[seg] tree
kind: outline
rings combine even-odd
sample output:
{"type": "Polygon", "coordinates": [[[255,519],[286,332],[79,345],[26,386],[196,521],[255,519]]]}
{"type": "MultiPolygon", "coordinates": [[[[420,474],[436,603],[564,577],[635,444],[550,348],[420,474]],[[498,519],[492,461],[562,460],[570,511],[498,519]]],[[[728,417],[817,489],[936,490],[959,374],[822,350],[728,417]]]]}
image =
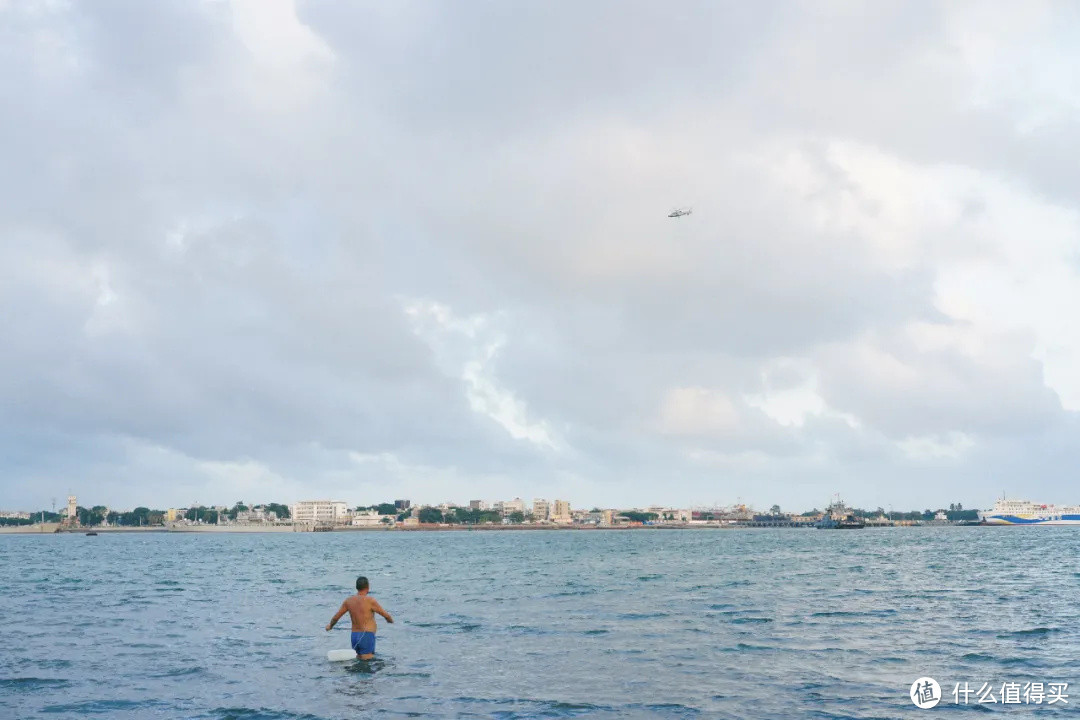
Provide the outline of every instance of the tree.
{"type": "Polygon", "coordinates": [[[774,504],[770,509],[769,514],[774,515],[781,515],[781,509],[778,504],[774,504]]]}
{"type": "Polygon", "coordinates": [[[430,524],[443,522],[443,512],[437,508],[431,507],[425,507],[420,510],[418,515],[420,523],[430,524]]]}
{"type": "Polygon", "coordinates": [[[626,517],[632,522],[643,522],[655,520],[659,516],[655,513],[634,511],[624,511],[619,514],[626,517]]]}
{"type": "Polygon", "coordinates": [[[381,515],[394,515],[397,511],[396,504],[392,503],[381,503],[373,508],[381,515]]]}
{"type": "MultiPolygon", "coordinates": [[[[219,519],[219,515],[218,511],[202,506],[189,508],[183,516],[190,521],[198,521],[207,524],[217,524],[219,519]]],[[[151,524],[148,520],[145,524],[151,524]]]]}
{"type": "Polygon", "coordinates": [[[151,511],[145,507],[138,507],[129,512],[109,514],[109,522],[113,524],[127,526],[144,526],[161,523],[160,516],[164,515],[159,511],[153,511],[153,517],[156,522],[151,522],[151,511]]]}
{"type": "Polygon", "coordinates": [[[270,503],[264,506],[264,510],[267,512],[274,512],[279,519],[288,519],[292,516],[287,505],[276,503],[270,503]]]}
{"type": "Polygon", "coordinates": [[[61,514],[46,510],[31,513],[31,519],[18,519],[14,518],[6,519],[0,519],[0,524],[17,525],[40,523],[38,522],[53,523],[60,522],[62,518],[61,514]],[[12,522],[1,522],[5,520],[9,520],[12,522]]]}
{"type": "Polygon", "coordinates": [[[512,511],[507,517],[512,524],[520,524],[524,522],[525,516],[522,511],[512,511]]]}
{"type": "Polygon", "coordinates": [[[106,516],[105,509],[102,505],[92,509],[88,509],[80,506],[76,508],[76,515],[80,524],[84,526],[96,526],[101,524],[106,516]]]}

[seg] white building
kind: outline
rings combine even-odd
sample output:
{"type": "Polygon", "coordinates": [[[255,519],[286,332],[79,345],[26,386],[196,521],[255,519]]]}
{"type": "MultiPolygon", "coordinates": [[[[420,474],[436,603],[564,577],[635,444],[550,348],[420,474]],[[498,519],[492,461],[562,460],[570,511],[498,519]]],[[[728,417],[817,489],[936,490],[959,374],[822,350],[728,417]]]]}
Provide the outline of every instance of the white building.
{"type": "Polygon", "coordinates": [[[344,501],[314,500],[312,501],[300,501],[291,506],[290,510],[294,522],[302,524],[339,524],[347,521],[348,513],[348,506],[344,501]]]}
{"type": "Polygon", "coordinates": [[[394,517],[389,515],[381,515],[375,510],[357,511],[352,515],[351,522],[351,526],[378,526],[384,524],[391,524],[394,520],[394,517]],[[387,523],[383,522],[384,518],[390,521],[387,523]]]}
{"type": "Polygon", "coordinates": [[[551,507],[549,502],[545,499],[536,498],[533,502],[532,514],[535,521],[545,521],[551,518],[551,507]]]}
{"type": "Polygon", "coordinates": [[[688,509],[682,509],[665,506],[650,506],[642,511],[655,514],[659,522],[689,522],[692,518],[692,511],[688,509]]]}
{"type": "Polygon", "coordinates": [[[469,508],[472,510],[478,510],[483,511],[489,509],[488,503],[483,500],[469,500],[469,508]]]}

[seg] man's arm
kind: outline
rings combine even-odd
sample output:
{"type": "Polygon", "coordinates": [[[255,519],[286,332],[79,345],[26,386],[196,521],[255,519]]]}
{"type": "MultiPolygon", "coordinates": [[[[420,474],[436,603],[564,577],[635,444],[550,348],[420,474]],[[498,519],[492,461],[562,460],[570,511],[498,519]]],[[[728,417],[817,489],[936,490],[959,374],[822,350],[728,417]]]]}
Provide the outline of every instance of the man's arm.
{"type": "Polygon", "coordinates": [[[347,605],[343,602],[340,608],[337,612],[333,617],[331,621],[326,627],[326,631],[330,631],[341,617],[348,611],[347,605]]]}
{"type": "Polygon", "coordinates": [[[372,598],[372,610],[380,615],[385,618],[387,622],[392,624],[394,621],[390,614],[384,610],[378,602],[378,601],[372,598]]]}

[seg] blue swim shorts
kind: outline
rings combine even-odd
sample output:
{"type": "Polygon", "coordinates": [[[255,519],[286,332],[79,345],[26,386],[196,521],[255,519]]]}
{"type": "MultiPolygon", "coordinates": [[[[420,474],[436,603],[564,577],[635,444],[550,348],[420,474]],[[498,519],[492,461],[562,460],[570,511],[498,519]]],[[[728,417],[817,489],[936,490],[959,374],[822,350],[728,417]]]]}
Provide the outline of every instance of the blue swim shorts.
{"type": "Polygon", "coordinates": [[[351,644],[354,651],[359,655],[373,654],[375,650],[376,637],[374,632],[351,632],[351,644]]]}

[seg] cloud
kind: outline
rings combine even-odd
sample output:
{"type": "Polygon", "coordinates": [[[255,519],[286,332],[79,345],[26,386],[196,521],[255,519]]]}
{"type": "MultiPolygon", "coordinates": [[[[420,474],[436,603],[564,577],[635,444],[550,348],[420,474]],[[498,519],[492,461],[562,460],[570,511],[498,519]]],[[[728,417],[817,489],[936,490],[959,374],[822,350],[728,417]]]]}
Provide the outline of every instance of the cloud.
{"type": "Polygon", "coordinates": [[[680,387],[671,389],[665,396],[661,406],[659,422],[661,432],[678,435],[711,435],[728,433],[739,425],[739,414],[732,401],[721,393],[700,387],[680,387]]]}
{"type": "Polygon", "coordinates": [[[506,341],[506,332],[488,330],[492,320],[482,315],[461,320],[454,317],[450,308],[433,302],[412,301],[405,307],[405,312],[413,322],[415,331],[430,338],[439,354],[445,352],[445,335],[452,334],[463,336],[469,346],[464,353],[466,359],[446,360],[448,375],[462,380],[470,407],[474,412],[491,419],[516,440],[525,440],[540,447],[557,450],[558,446],[546,421],[531,421],[524,403],[500,385],[494,374],[494,362],[500,349],[506,341]]]}
{"type": "Polygon", "coordinates": [[[0,3],[1,89],[12,101],[0,121],[6,171],[0,183],[0,504],[33,508],[69,491],[113,505],[279,500],[332,495],[363,503],[411,494],[419,501],[565,494],[582,506],[729,501],[818,505],[834,491],[870,505],[988,504],[1012,471],[1048,501],[1069,502],[1067,476],[1080,397],[1077,254],[1079,174],[1068,150],[1078,127],[1078,96],[1065,71],[1075,60],[1076,17],[1054,3],[701,5],[598,2],[583,8],[340,4],[222,0],[200,3],[0,3]],[[667,219],[668,209],[685,204],[694,215],[667,219]]]}

